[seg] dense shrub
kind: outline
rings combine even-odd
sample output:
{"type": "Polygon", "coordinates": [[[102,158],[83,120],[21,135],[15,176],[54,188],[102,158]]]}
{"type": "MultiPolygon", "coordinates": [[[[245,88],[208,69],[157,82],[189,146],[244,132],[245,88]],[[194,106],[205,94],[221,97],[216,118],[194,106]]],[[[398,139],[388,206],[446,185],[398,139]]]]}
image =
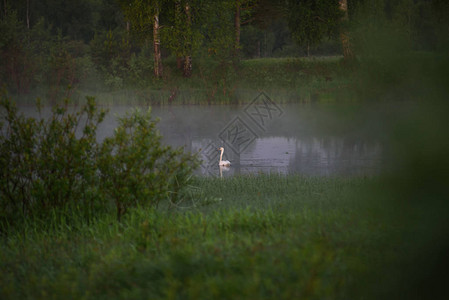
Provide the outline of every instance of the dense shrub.
{"type": "Polygon", "coordinates": [[[195,156],[184,154],[182,148],[173,149],[169,146],[161,146],[161,136],[157,131],[155,121],[151,119],[151,109],[146,112],[136,110],[119,119],[119,126],[115,131],[112,137],[106,138],[100,147],[99,169],[102,177],[103,190],[114,200],[117,210],[118,219],[128,207],[138,205],[158,205],[161,200],[167,200],[173,202],[178,202],[181,190],[188,182],[192,173],[198,162],[195,156]]]}
{"type": "MultiPolygon", "coordinates": [[[[150,110],[146,113],[136,111],[119,120],[120,124],[113,136],[100,143],[96,140],[96,128],[104,119],[106,112],[98,109],[94,98],[87,96],[87,103],[78,110],[71,108],[67,99],[64,104],[53,107],[50,117],[37,119],[20,114],[14,102],[3,96],[0,100],[2,120],[0,124],[0,222],[4,231],[4,226],[22,218],[35,217],[45,219],[58,215],[64,220],[68,220],[72,217],[90,219],[99,211],[108,211],[112,202],[116,206],[118,219],[130,206],[141,205],[156,205],[162,200],[177,201],[180,192],[189,179],[193,169],[197,163],[196,157],[189,154],[183,154],[183,150],[161,145],[161,137],[155,128],[156,122],[151,119],[150,110]]],[[[38,102],[37,108],[40,114],[42,109],[38,102]]]]}

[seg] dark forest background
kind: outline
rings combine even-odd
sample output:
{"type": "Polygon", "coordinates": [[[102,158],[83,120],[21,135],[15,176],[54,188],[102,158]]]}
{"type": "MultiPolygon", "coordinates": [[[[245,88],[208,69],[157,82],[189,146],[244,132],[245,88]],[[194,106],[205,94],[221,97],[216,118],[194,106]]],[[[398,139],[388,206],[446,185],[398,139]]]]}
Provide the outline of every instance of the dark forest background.
{"type": "Polygon", "coordinates": [[[182,78],[199,77],[207,81],[211,72],[232,68],[237,69],[242,60],[258,58],[271,58],[317,56],[344,56],[344,61],[356,60],[368,52],[378,38],[372,30],[378,28],[386,28],[412,50],[418,52],[435,52],[445,49],[449,35],[448,4],[441,0],[325,0],[321,1],[311,0],[164,0],[89,0],[69,1],[47,0],[2,0],[0,4],[0,84],[13,94],[26,94],[43,90],[48,98],[56,98],[64,94],[68,97],[75,88],[93,89],[101,86],[105,91],[130,87],[160,88],[161,84],[175,85],[177,76],[182,78]]]}

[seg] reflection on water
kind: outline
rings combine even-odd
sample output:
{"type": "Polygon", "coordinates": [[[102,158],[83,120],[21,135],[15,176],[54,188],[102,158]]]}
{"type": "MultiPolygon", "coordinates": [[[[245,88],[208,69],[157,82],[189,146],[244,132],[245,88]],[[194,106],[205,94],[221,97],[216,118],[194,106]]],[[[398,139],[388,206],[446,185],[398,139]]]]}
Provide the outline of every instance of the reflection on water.
{"type": "MultiPolygon", "coordinates": [[[[329,128],[329,120],[332,115],[318,107],[311,107],[295,104],[283,105],[284,113],[282,117],[272,122],[265,131],[261,130],[242,114],[243,107],[215,106],[189,106],[159,107],[153,108],[153,115],[161,119],[158,127],[164,136],[164,142],[174,146],[183,146],[187,151],[198,152],[204,163],[198,172],[205,175],[220,176],[231,176],[235,174],[243,174],[264,172],[279,173],[283,174],[294,173],[306,175],[328,176],[335,175],[369,175],[378,172],[380,168],[382,149],[381,144],[370,136],[363,128],[357,128],[343,129],[329,128]],[[241,117],[258,136],[242,153],[236,153],[220,141],[219,134],[235,115],[241,117]],[[205,155],[205,149],[211,145],[215,145],[214,152],[218,146],[225,146],[225,151],[223,159],[231,161],[231,167],[220,169],[218,165],[219,151],[205,155]]],[[[109,118],[104,124],[107,129],[103,134],[107,135],[116,125],[113,118],[109,118]]],[[[120,115],[131,108],[127,107],[111,107],[111,116],[115,114],[120,115]]],[[[335,122],[330,125],[335,128],[335,122]]]]}
{"type": "MultiPolygon", "coordinates": [[[[355,126],[338,127],[338,122],[330,122],[332,115],[319,107],[291,104],[282,106],[284,113],[280,118],[272,121],[263,131],[242,114],[243,107],[220,106],[188,106],[156,107],[152,109],[153,116],[161,118],[158,127],[164,138],[164,142],[175,147],[183,146],[187,151],[198,152],[203,162],[198,174],[217,176],[230,176],[237,174],[260,173],[279,173],[283,174],[296,173],[306,175],[328,176],[337,175],[368,175],[376,173],[380,170],[382,151],[382,145],[368,133],[366,129],[355,126]],[[219,134],[234,116],[239,116],[256,134],[257,138],[242,151],[235,153],[220,141],[219,134]],[[210,145],[226,147],[223,159],[230,160],[232,164],[229,168],[219,168],[218,163],[219,155],[218,151],[206,155],[205,151],[210,145]]],[[[98,139],[101,140],[112,133],[117,124],[116,118],[123,115],[136,106],[108,106],[109,112],[104,122],[98,127],[98,139]]]]}
{"type": "MultiPolygon", "coordinates": [[[[331,175],[367,175],[375,173],[380,169],[381,148],[379,144],[371,144],[360,142],[351,143],[340,137],[319,138],[315,137],[302,139],[278,136],[280,137],[263,137],[256,139],[253,145],[239,155],[233,154],[227,156],[232,164],[230,168],[219,170],[218,162],[209,164],[202,163],[202,173],[213,175],[219,174],[224,176],[241,173],[279,173],[283,174],[294,173],[306,175],[326,176],[331,175]]],[[[193,141],[192,147],[196,152],[207,146],[207,141],[193,141]]]]}

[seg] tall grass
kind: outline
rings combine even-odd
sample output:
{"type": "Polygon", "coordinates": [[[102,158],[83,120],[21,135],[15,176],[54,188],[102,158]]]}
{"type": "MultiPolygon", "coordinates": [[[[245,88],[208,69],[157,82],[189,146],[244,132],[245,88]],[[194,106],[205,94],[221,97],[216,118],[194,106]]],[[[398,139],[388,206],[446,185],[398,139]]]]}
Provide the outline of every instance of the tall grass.
{"type": "Polygon", "coordinates": [[[391,226],[377,219],[371,208],[376,206],[361,200],[370,185],[375,185],[375,179],[306,178],[297,176],[259,176],[222,179],[197,179],[195,193],[192,193],[191,205],[176,209],[162,210],[136,208],[122,218],[122,222],[117,222],[109,215],[101,216],[88,226],[80,222],[79,226],[48,228],[32,222],[2,239],[0,250],[0,298],[5,299],[82,299],[213,299],[217,298],[268,299],[354,299],[371,293],[369,272],[392,259],[400,258],[400,254],[389,248],[391,226]]]}

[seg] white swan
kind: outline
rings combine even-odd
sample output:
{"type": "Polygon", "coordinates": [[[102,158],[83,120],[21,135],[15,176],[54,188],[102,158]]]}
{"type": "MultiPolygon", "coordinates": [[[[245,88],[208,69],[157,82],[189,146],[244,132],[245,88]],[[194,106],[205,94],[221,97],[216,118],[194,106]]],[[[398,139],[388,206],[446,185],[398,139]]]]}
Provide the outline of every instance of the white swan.
{"type": "Polygon", "coordinates": [[[217,149],[221,151],[219,162],[219,166],[229,166],[231,165],[230,161],[226,160],[223,161],[222,159],[224,151],[224,148],[223,147],[219,147],[221,148],[217,149]]]}
{"type": "Polygon", "coordinates": [[[228,164],[228,166],[224,166],[220,165],[219,168],[220,179],[221,178],[223,177],[223,172],[228,172],[230,169],[228,164]]]}

